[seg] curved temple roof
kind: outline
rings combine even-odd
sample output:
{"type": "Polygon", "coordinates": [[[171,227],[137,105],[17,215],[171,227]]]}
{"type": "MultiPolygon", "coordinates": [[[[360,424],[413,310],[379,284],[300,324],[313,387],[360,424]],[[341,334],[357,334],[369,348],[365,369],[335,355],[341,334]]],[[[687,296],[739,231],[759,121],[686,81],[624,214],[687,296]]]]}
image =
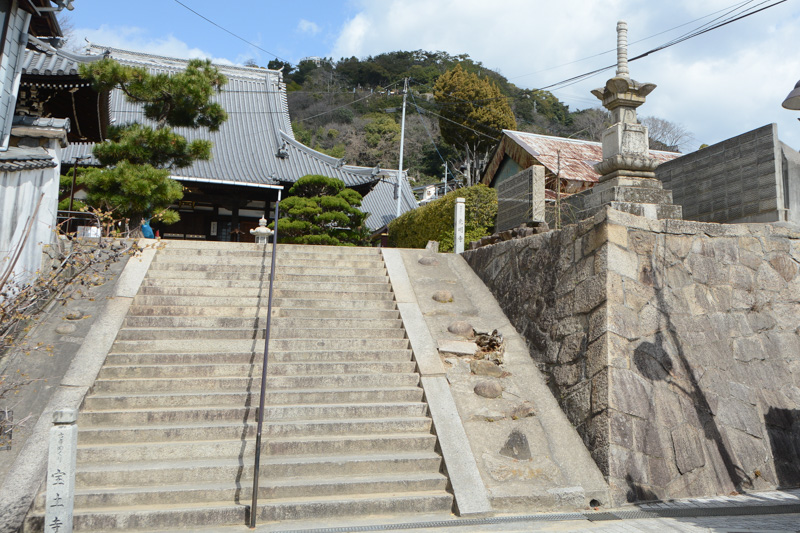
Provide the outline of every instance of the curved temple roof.
{"type": "MultiPolygon", "coordinates": [[[[214,183],[222,183],[258,187],[276,187],[282,183],[292,183],[306,174],[319,174],[340,179],[349,187],[378,186],[365,197],[362,209],[371,213],[367,223],[370,228],[378,229],[394,217],[396,211],[395,182],[397,171],[348,165],[343,161],[309,148],[295,139],[292,131],[285,86],[281,72],[269,69],[216,64],[217,68],[228,78],[228,82],[215,98],[228,113],[229,117],[216,133],[201,129],[175,128],[188,139],[204,139],[212,141],[212,158],[208,161],[196,161],[189,167],[173,170],[173,176],[178,180],[214,183]]],[[[175,73],[184,70],[189,61],[92,45],[91,50],[99,55],[104,53],[123,64],[144,67],[155,73],[175,73]]],[[[110,113],[116,123],[145,122],[141,106],[127,101],[121,91],[115,90],[110,95],[110,113]]],[[[91,156],[92,144],[71,144],[65,151],[64,162],[71,163],[78,157],[91,156]]],[[[401,212],[416,207],[416,202],[406,181],[404,179],[401,212]]],[[[40,59],[37,64],[46,64],[40,59]]]]}

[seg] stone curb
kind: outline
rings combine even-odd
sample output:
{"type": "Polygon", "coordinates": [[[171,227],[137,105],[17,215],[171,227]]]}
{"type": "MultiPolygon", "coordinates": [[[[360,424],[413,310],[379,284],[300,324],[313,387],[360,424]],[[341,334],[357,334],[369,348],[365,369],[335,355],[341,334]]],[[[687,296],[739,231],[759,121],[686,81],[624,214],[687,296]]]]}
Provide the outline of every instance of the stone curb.
{"type": "MultiPolygon", "coordinates": [[[[154,248],[146,248],[140,258],[134,257],[130,258],[118,280],[113,297],[107,302],[99,319],[92,324],[91,328],[73,359],[64,377],[42,413],[25,445],[11,466],[0,488],[0,533],[15,533],[20,529],[46,474],[48,449],[48,436],[53,412],[63,408],[79,409],[86,395],[93,384],[122,324],[127,312],[156,252],[154,248]]],[[[137,244],[144,246],[152,241],[142,240],[137,244]]]]}
{"type": "Polygon", "coordinates": [[[435,344],[419,307],[399,250],[382,248],[382,252],[402,317],[421,375],[421,382],[429,407],[450,483],[452,487],[459,516],[491,513],[492,509],[486,488],[482,480],[452,394],[445,376],[445,372],[435,344]]]}

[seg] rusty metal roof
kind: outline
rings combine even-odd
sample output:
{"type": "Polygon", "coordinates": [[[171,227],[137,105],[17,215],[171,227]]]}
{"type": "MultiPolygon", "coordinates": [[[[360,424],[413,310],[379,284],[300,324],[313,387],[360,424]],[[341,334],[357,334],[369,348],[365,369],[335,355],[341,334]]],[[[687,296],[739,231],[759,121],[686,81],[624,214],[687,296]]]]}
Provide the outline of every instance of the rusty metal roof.
{"type": "MultiPolygon", "coordinates": [[[[559,175],[562,179],[580,182],[596,183],[600,176],[592,167],[602,160],[602,144],[598,142],[557,137],[503,129],[503,136],[489,163],[481,181],[487,185],[491,183],[502,162],[507,155],[524,168],[537,164],[543,165],[548,176],[559,175]]],[[[680,153],[651,150],[650,154],[662,163],[679,157],[680,153]]]]}

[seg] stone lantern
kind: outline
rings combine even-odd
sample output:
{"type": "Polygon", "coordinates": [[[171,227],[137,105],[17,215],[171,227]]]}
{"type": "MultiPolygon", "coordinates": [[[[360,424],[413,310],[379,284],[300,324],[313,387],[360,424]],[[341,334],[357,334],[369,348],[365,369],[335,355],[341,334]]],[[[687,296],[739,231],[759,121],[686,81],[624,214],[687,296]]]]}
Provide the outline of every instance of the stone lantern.
{"type": "Polygon", "coordinates": [[[602,140],[603,161],[595,165],[595,170],[601,175],[599,183],[618,177],[655,178],[655,169],[659,162],[649,154],[648,129],[637,121],[636,109],[645,102],[645,97],[655,89],[657,85],[650,83],[641,83],[631,79],[629,74],[627,52],[627,22],[619,21],[617,25],[617,65],[616,76],[608,80],[605,87],[591,91],[612,114],[613,125],[604,132],[602,140]]]}
{"type": "Polygon", "coordinates": [[[570,207],[568,215],[576,221],[588,218],[606,207],[652,219],[682,219],[682,206],[672,204],[672,192],[665,189],[654,173],[660,161],[650,154],[648,128],[638,122],[636,109],[645,103],[645,98],[656,88],[655,84],[638,82],[631,79],[628,68],[627,33],[627,23],[621,20],[617,25],[617,67],[615,76],[608,80],[604,87],[593,90],[592,94],[601,100],[604,107],[611,112],[613,125],[604,131],[602,139],[602,161],[593,166],[600,176],[597,185],[568,197],[564,200],[570,207]]]}
{"type": "Polygon", "coordinates": [[[269,237],[273,235],[274,232],[267,227],[267,220],[262,216],[259,222],[259,226],[256,228],[250,230],[250,233],[255,236],[255,240],[257,244],[265,244],[269,242],[269,237]]]}

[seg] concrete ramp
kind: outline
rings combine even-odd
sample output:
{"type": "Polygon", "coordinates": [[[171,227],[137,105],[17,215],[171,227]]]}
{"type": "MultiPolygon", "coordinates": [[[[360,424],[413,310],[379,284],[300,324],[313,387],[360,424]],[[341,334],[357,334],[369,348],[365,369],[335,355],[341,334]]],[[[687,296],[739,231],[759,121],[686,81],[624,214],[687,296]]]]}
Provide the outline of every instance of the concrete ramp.
{"type": "Polygon", "coordinates": [[[577,432],[563,412],[529,353],[525,342],[510,323],[489,291],[460,255],[436,254],[421,250],[383,250],[387,269],[419,369],[457,504],[461,512],[480,507],[483,498],[487,499],[492,512],[512,511],[527,512],[574,510],[608,504],[608,486],[577,432]],[[474,356],[456,354],[470,340],[448,331],[449,325],[465,320],[478,332],[499,331],[506,342],[501,377],[474,374],[469,368],[474,356]],[[481,381],[498,382],[503,388],[500,398],[486,398],[475,393],[475,387],[481,381]],[[438,415],[436,408],[453,401],[460,419],[460,425],[438,415]],[[453,300],[441,302],[433,299],[437,291],[448,291],[453,300]],[[482,486],[468,485],[477,475],[482,486]],[[472,459],[472,465],[464,461],[464,455],[472,459]]]}

